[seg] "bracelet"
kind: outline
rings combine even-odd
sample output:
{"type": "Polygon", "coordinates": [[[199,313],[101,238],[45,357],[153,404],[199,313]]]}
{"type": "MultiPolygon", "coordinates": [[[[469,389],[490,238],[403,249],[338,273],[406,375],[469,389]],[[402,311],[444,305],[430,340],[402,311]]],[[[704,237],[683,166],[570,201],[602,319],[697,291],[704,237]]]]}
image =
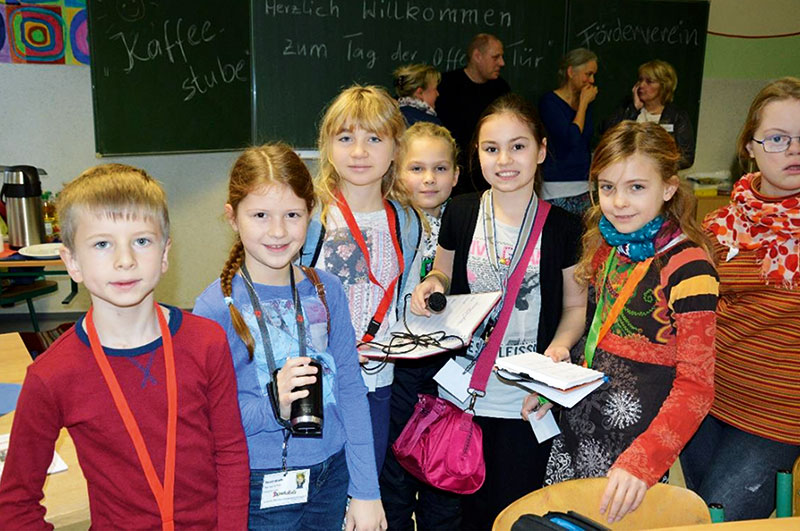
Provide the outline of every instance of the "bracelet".
{"type": "Polygon", "coordinates": [[[441,283],[443,284],[445,293],[449,292],[450,288],[450,278],[443,272],[436,269],[433,269],[424,277],[423,282],[430,277],[434,277],[440,280],[441,283]]]}

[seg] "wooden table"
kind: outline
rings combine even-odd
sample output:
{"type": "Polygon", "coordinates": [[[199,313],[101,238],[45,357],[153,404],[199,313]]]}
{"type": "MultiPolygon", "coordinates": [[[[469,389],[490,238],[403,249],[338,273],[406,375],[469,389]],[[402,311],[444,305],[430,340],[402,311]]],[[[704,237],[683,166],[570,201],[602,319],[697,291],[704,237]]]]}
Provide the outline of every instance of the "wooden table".
{"type": "MultiPolygon", "coordinates": [[[[5,277],[23,277],[37,275],[58,275],[62,276],[68,274],[65,268],[65,265],[59,257],[55,259],[42,259],[14,260],[0,259],[0,278],[5,277]],[[42,268],[46,268],[41,271],[30,272],[19,271],[12,272],[1,270],[7,268],[42,268]]],[[[74,280],[70,279],[70,293],[61,301],[65,305],[70,303],[78,293],[78,285],[74,280]]]]}
{"type": "Polygon", "coordinates": [[[688,526],[684,526],[665,528],[659,528],[663,531],[765,531],[777,531],[796,530],[800,529],[800,517],[793,517],[791,518],[775,518],[729,522],[688,526]]]}
{"type": "MultiPolygon", "coordinates": [[[[88,529],[90,522],[89,506],[86,482],[79,465],[74,444],[66,429],[62,429],[56,445],[56,450],[68,466],[68,470],[47,476],[44,487],[45,496],[43,503],[46,508],[46,519],[57,528],[88,529]]],[[[5,383],[22,383],[27,367],[32,361],[18,333],[9,334],[0,334],[0,378],[5,383]]],[[[0,417],[0,433],[9,433],[11,428],[14,412],[0,417]]]]}

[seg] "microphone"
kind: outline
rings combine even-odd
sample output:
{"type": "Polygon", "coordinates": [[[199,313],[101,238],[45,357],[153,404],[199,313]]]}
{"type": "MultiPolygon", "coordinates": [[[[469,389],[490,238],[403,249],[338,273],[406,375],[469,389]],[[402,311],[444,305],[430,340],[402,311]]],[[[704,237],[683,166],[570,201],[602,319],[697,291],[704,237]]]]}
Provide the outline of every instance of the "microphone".
{"type": "Polygon", "coordinates": [[[428,297],[427,302],[427,306],[429,310],[435,313],[440,313],[445,309],[446,305],[446,298],[444,294],[438,292],[434,292],[428,297]]]}

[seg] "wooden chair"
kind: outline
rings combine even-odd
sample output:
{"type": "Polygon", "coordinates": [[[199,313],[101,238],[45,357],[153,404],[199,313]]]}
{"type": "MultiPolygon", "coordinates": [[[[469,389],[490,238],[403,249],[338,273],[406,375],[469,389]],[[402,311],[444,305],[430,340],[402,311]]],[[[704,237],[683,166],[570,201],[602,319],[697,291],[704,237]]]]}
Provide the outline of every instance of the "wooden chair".
{"type": "Polygon", "coordinates": [[[792,508],[792,516],[800,516],[800,457],[798,457],[795,462],[793,468],[793,485],[792,508]]]}
{"type": "Polygon", "coordinates": [[[641,505],[634,511],[615,524],[608,524],[605,516],[598,511],[602,494],[607,484],[607,478],[591,478],[566,481],[537,490],[515,501],[499,514],[494,523],[493,531],[507,531],[519,517],[525,514],[534,514],[543,515],[550,511],[575,511],[611,529],[645,529],[683,525],[710,523],[711,519],[706,503],[695,493],[687,489],[676,486],[658,483],[649,489],[641,505]]]}
{"type": "Polygon", "coordinates": [[[57,291],[58,285],[56,281],[41,280],[37,280],[32,283],[24,285],[17,285],[4,289],[0,288],[0,306],[9,306],[21,301],[26,300],[32,324],[35,332],[39,332],[39,325],[32,299],[36,297],[57,291]]]}

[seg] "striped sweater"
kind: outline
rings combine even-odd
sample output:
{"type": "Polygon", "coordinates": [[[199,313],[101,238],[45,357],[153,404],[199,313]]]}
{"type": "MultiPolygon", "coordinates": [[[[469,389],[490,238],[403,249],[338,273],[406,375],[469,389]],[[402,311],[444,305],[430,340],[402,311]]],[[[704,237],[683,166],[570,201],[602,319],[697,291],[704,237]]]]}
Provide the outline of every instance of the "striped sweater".
{"type": "MultiPolygon", "coordinates": [[[[773,284],[767,285],[760,273],[760,262],[756,257],[756,251],[742,250],[727,262],[728,248],[722,245],[712,236],[721,284],[717,321],[717,359],[715,375],[715,400],[711,410],[713,416],[748,433],[788,444],[800,444],[800,286],[789,289],[773,284]]],[[[716,213],[711,213],[706,220],[713,219],[716,213]]]]}

